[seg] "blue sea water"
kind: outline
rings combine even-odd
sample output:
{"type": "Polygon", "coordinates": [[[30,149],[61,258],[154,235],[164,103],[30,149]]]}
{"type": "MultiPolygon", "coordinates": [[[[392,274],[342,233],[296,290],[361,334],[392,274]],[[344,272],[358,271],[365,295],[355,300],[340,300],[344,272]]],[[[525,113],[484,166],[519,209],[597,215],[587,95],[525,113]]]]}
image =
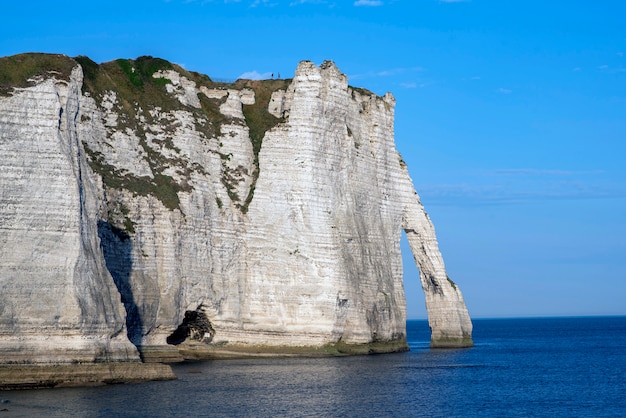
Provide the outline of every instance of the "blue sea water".
{"type": "Polygon", "coordinates": [[[582,318],[474,319],[474,347],[469,349],[433,350],[428,348],[429,332],[426,321],[408,321],[406,330],[411,351],[406,353],[340,358],[284,358],[194,362],[175,365],[176,381],[96,387],[0,392],[0,416],[167,417],[171,416],[336,417],[626,417],[626,317],[586,317],[582,318]]]}

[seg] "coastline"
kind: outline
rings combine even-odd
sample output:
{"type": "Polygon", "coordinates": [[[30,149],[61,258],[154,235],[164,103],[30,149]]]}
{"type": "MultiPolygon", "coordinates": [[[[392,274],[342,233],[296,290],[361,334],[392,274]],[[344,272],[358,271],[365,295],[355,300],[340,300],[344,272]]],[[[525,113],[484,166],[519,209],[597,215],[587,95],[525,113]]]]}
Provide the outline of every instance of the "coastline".
{"type": "Polygon", "coordinates": [[[204,344],[186,343],[179,345],[178,350],[185,360],[195,360],[193,361],[242,358],[297,357],[336,357],[360,355],[394,353],[410,351],[405,337],[396,340],[386,341],[381,341],[359,344],[349,344],[341,342],[331,343],[320,346],[276,346],[249,344],[208,345],[204,344]]]}
{"type": "Polygon", "coordinates": [[[35,389],[42,388],[98,386],[107,384],[124,383],[133,383],[163,380],[173,380],[178,379],[168,364],[156,363],[121,362],[113,363],[65,364],[6,364],[0,365],[0,390],[35,389]]]}
{"type": "Polygon", "coordinates": [[[406,338],[396,340],[363,344],[346,344],[341,342],[315,347],[266,346],[256,345],[235,345],[213,346],[202,344],[185,344],[178,347],[175,356],[169,349],[164,357],[164,350],[159,350],[155,347],[143,347],[143,352],[146,357],[145,362],[115,362],[64,364],[0,364],[0,391],[8,390],[100,386],[108,384],[131,383],[166,380],[176,380],[177,376],[166,362],[197,361],[222,359],[288,357],[330,357],[377,354],[409,351],[406,338]]]}

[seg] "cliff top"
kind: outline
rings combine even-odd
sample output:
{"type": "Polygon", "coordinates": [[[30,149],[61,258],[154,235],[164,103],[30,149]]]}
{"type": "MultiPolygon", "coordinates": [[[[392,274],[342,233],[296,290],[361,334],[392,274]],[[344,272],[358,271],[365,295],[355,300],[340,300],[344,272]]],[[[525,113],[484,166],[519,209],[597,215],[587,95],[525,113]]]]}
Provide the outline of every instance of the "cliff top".
{"type": "Polygon", "coordinates": [[[72,69],[77,65],[76,61],[65,55],[59,54],[31,53],[22,54],[0,58],[0,97],[9,95],[15,87],[21,88],[31,86],[37,78],[46,78],[50,75],[60,79],[69,79],[70,74],[72,69]]]}
{"type": "MultiPolygon", "coordinates": [[[[227,88],[234,89],[253,88],[255,92],[259,89],[276,90],[284,87],[290,79],[253,80],[239,79],[232,83],[214,81],[207,75],[185,69],[164,59],[147,56],[141,56],[135,59],[119,59],[99,64],[85,56],[70,57],[62,54],[39,53],[32,52],[4,57],[0,57],[0,97],[10,95],[14,87],[21,88],[33,85],[37,79],[52,76],[58,79],[67,80],[73,68],[78,64],[82,67],[89,89],[105,88],[104,83],[95,83],[98,77],[98,73],[103,69],[107,72],[111,82],[117,85],[129,83],[135,87],[141,88],[154,83],[161,84],[167,84],[166,79],[155,79],[151,76],[156,72],[162,70],[173,70],[202,86],[213,88],[227,88]]],[[[354,90],[367,95],[377,96],[376,94],[364,88],[349,86],[354,90]]],[[[321,66],[326,67],[335,64],[330,61],[325,61],[321,66]]]]}
{"type": "MultiPolygon", "coordinates": [[[[233,123],[247,126],[254,154],[254,164],[251,175],[256,179],[258,175],[258,155],[266,132],[286,119],[271,114],[268,108],[273,93],[279,90],[287,91],[292,79],[278,79],[256,80],[239,79],[232,83],[216,82],[206,75],[188,70],[166,60],[149,56],[141,56],[135,59],[119,59],[99,64],[85,56],[70,57],[61,54],[26,53],[13,56],[0,58],[0,97],[12,95],[16,89],[32,86],[45,79],[69,80],[73,68],[80,65],[83,74],[82,91],[84,95],[92,97],[99,104],[106,103],[116,115],[115,130],[121,132],[132,131],[138,138],[146,161],[154,176],[137,176],[116,169],[108,163],[101,153],[86,146],[89,162],[93,170],[101,175],[104,183],[112,189],[125,189],[140,195],[154,195],[169,209],[179,208],[178,192],[190,189],[188,182],[163,174],[170,167],[186,167],[179,159],[179,150],[173,145],[172,136],[178,127],[176,120],[163,118],[164,114],[182,110],[190,115],[197,131],[207,138],[218,138],[222,136],[222,126],[233,123]],[[242,105],[243,118],[235,117],[223,113],[221,108],[226,102],[228,95],[198,93],[217,90],[252,90],[254,98],[242,105]],[[162,146],[167,152],[157,152],[147,142],[146,136],[151,125],[161,126],[164,130],[162,146]]],[[[238,197],[229,187],[229,196],[244,213],[253,197],[254,186],[249,191],[238,197]]],[[[321,67],[347,80],[332,61],[325,61],[321,67]]],[[[363,96],[378,97],[366,89],[350,87],[353,95],[357,93],[363,96]]],[[[301,61],[298,68],[315,67],[314,62],[301,61]]],[[[220,154],[222,158],[228,160],[228,154],[220,154]]],[[[188,166],[186,171],[196,169],[188,166]]],[[[189,177],[187,172],[180,175],[189,177]]]]}

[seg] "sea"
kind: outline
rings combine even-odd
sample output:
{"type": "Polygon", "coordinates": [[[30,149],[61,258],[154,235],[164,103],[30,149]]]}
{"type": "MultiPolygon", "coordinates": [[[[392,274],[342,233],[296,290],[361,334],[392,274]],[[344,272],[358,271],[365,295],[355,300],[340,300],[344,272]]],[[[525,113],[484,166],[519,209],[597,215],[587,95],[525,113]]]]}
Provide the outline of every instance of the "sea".
{"type": "Polygon", "coordinates": [[[13,391],[0,392],[0,416],[47,417],[626,417],[626,316],[620,317],[584,317],[501,319],[474,319],[474,347],[466,349],[429,349],[429,327],[425,320],[407,321],[407,334],[410,351],[404,353],[333,358],[283,358],[226,360],[182,363],[172,366],[179,380],[93,387],[13,391]]]}

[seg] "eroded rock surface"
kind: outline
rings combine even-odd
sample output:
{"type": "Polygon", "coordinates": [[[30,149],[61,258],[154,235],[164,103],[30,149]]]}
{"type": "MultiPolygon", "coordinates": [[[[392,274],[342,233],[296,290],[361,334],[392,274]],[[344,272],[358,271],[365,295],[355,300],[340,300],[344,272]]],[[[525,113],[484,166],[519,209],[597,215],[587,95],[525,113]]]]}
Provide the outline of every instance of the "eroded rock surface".
{"type": "Polygon", "coordinates": [[[124,310],[119,301],[119,295],[104,262],[97,231],[98,207],[101,203],[97,179],[87,164],[76,128],[76,119],[81,98],[82,70],[76,65],[65,79],[47,78],[38,80],[35,86],[18,90],[13,95],[0,98],[0,270],[0,363],[22,363],[37,362],[50,363],[108,361],[139,361],[138,352],[125,336],[124,310]]]}
{"type": "Polygon", "coordinates": [[[389,93],[383,97],[348,86],[347,78],[329,61],[318,67],[307,61],[300,63],[292,80],[244,81],[223,85],[159,59],[120,60],[99,65],[86,58],[56,57],[67,71],[40,71],[18,86],[0,88],[0,293],[0,351],[3,362],[140,361],[139,352],[165,352],[189,338],[213,353],[227,347],[326,347],[330,345],[376,346],[378,351],[406,350],[405,329],[406,314],[400,248],[400,231],[405,230],[422,277],[434,346],[471,346],[471,323],[459,289],[447,277],[433,229],[393,142],[394,99],[389,93]]]}

